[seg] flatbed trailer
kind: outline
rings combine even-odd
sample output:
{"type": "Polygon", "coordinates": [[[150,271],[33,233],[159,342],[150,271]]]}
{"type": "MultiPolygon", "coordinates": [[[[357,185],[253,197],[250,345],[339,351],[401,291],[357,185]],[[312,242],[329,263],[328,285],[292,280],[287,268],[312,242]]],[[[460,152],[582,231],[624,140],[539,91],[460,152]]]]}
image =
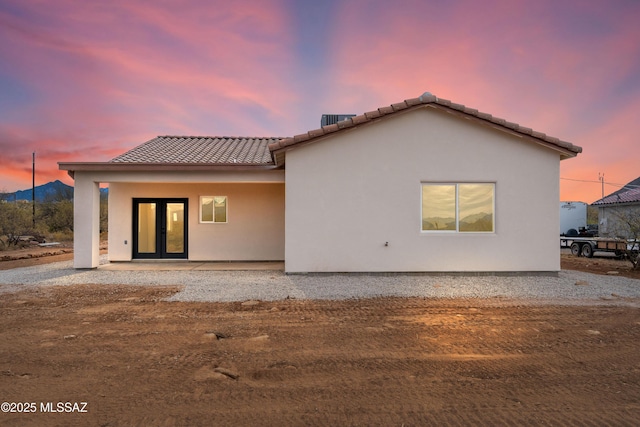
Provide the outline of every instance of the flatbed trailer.
{"type": "Polygon", "coordinates": [[[561,236],[560,239],[560,243],[561,247],[569,247],[573,255],[578,256],[593,257],[594,252],[613,252],[616,256],[621,257],[623,256],[628,248],[628,243],[624,240],[620,239],[593,237],[583,237],[561,236]]]}

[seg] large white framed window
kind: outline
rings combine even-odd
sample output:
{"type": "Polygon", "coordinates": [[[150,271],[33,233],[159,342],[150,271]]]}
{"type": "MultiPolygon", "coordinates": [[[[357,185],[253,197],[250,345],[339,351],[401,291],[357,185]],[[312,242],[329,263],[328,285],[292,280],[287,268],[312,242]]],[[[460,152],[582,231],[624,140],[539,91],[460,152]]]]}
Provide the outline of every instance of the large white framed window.
{"type": "Polygon", "coordinates": [[[422,183],[422,199],[421,232],[481,233],[495,233],[495,183],[422,183]]]}
{"type": "Polygon", "coordinates": [[[228,223],[228,201],[226,196],[200,196],[200,203],[199,216],[200,223],[228,223]]]}

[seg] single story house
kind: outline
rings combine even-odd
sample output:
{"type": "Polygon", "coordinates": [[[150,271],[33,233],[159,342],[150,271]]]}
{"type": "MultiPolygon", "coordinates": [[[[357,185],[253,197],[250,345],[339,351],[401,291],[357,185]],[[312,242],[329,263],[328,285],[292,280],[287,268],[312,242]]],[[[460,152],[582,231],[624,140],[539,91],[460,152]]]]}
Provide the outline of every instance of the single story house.
{"type": "Polygon", "coordinates": [[[591,204],[598,208],[598,218],[599,224],[598,231],[600,236],[605,237],[617,237],[630,239],[640,237],[640,177],[625,185],[622,189],[618,190],[591,204]]]}
{"type": "Polygon", "coordinates": [[[75,179],[75,268],[96,268],[99,263],[99,184],[109,184],[109,260],[113,262],[143,259],[182,259],[194,261],[284,261],[286,273],[325,272],[542,272],[560,270],[558,235],[559,161],[576,156],[582,148],[522,126],[438,97],[429,93],[288,138],[159,136],[107,162],[59,163],[75,179]]]}

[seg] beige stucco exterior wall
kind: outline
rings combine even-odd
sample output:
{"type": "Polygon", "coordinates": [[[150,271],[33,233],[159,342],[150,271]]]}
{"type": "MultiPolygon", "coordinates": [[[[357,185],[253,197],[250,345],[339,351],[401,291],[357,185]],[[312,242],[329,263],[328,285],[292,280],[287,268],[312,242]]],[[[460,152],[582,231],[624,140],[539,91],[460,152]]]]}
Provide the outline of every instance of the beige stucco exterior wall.
{"type": "Polygon", "coordinates": [[[559,153],[530,142],[521,137],[428,107],[385,119],[287,152],[286,167],[286,211],[285,268],[287,272],[330,272],[497,271],[558,271],[560,267],[558,234],[559,214],[559,153]],[[495,182],[495,232],[490,234],[470,233],[421,233],[421,186],[422,182],[495,182]]]}
{"type": "Polygon", "coordinates": [[[637,222],[637,220],[633,221],[632,218],[638,218],[640,215],[640,203],[631,203],[627,204],[598,206],[599,226],[598,232],[601,237],[624,238],[631,239],[637,237],[629,225],[637,222]]]}
{"type": "Polygon", "coordinates": [[[188,216],[189,220],[188,237],[188,259],[192,261],[239,261],[284,260],[284,183],[202,183],[192,184],[170,183],[150,183],[112,182],[109,187],[109,261],[128,261],[132,259],[132,198],[188,198],[188,216]],[[199,222],[199,196],[228,196],[228,222],[212,224],[199,222]]]}
{"type": "Polygon", "coordinates": [[[172,197],[189,198],[189,219],[193,225],[189,228],[190,245],[189,260],[217,259],[224,260],[283,260],[284,253],[284,170],[244,171],[184,171],[76,171],[74,175],[74,268],[96,268],[99,264],[99,187],[101,183],[109,184],[109,259],[115,261],[131,261],[132,215],[132,197],[172,197]],[[201,191],[209,193],[201,195],[229,195],[229,224],[198,224],[199,197],[201,191]],[[218,190],[227,190],[228,194],[210,194],[218,190]],[[226,245],[225,256],[220,255],[220,251],[226,245]]]}
{"type": "Polygon", "coordinates": [[[74,268],[96,268],[99,264],[99,216],[100,200],[99,185],[90,174],[82,172],[76,172],[74,180],[74,268]]]}

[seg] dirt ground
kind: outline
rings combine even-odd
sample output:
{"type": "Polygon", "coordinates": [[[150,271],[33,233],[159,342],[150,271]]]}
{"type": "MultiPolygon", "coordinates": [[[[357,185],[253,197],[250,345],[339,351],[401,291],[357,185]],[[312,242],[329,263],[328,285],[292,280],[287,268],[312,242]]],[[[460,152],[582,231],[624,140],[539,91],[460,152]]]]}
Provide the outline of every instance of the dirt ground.
{"type": "Polygon", "coordinates": [[[0,402],[7,402],[0,414],[0,426],[94,426],[327,425],[443,426],[472,425],[636,425],[640,415],[640,308],[623,307],[496,306],[484,300],[437,300],[418,298],[384,298],[343,301],[298,301],[226,303],[190,303],[162,301],[179,289],[170,287],[133,287],[114,284],[43,288],[0,296],[0,402]]]}
{"type": "Polygon", "coordinates": [[[561,268],[568,270],[575,270],[598,274],[613,274],[636,279],[640,279],[640,269],[632,269],[631,263],[626,260],[621,260],[605,256],[594,256],[593,258],[577,257],[567,253],[561,253],[561,268]]]}
{"type": "Polygon", "coordinates": [[[72,242],[66,242],[56,246],[44,247],[34,246],[10,250],[6,250],[0,251],[0,270],[4,270],[23,267],[27,267],[51,262],[64,261],[73,259],[73,246],[72,242]]]}

